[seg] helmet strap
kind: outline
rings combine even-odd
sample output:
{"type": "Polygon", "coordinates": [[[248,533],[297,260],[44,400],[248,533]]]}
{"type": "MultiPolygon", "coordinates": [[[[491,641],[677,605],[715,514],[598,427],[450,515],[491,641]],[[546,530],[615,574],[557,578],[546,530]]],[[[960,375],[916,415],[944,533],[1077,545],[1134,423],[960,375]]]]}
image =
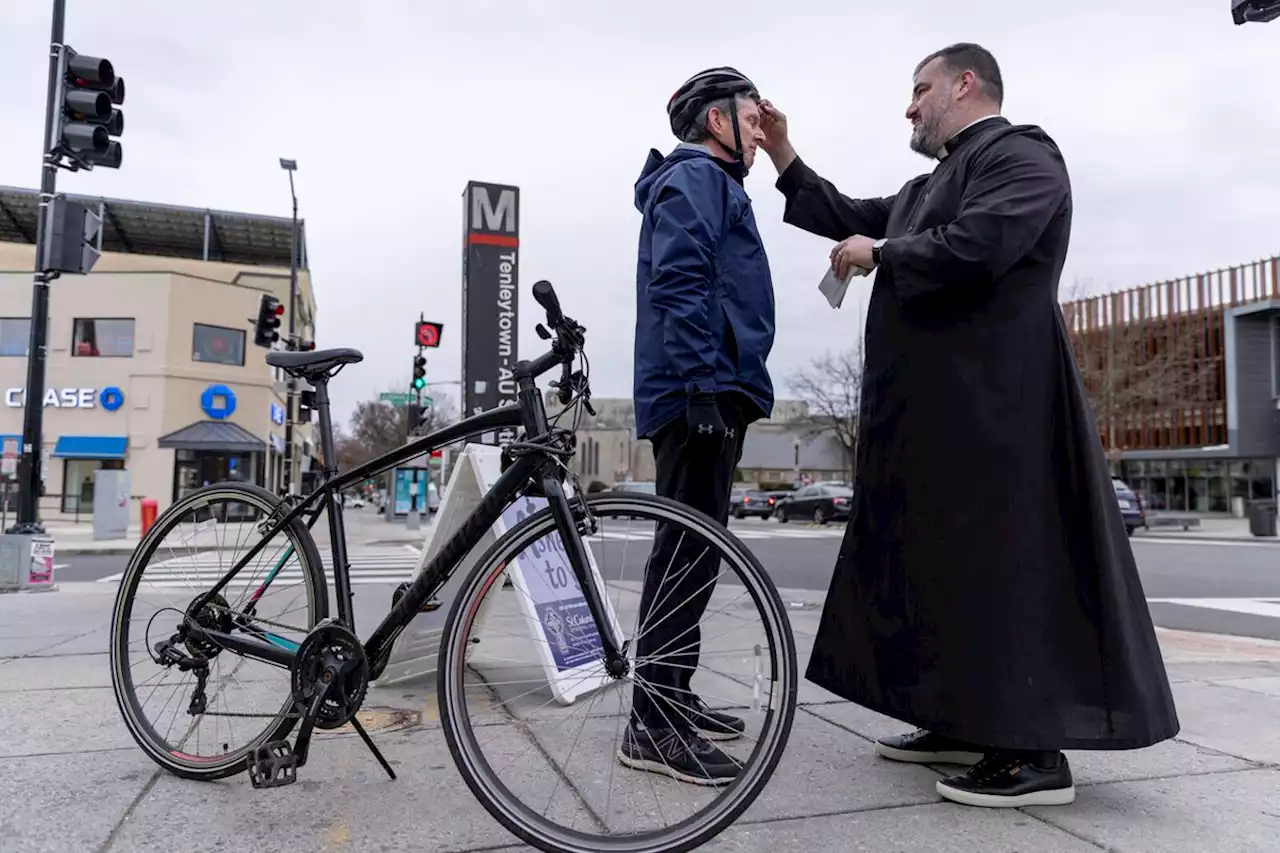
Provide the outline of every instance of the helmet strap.
{"type": "Polygon", "coordinates": [[[732,108],[730,115],[733,132],[733,148],[729,147],[717,137],[713,137],[730,155],[740,170],[743,178],[748,174],[748,169],[745,163],[745,154],[741,139],[740,127],[737,112],[737,98],[735,94],[732,99],[732,108]]]}

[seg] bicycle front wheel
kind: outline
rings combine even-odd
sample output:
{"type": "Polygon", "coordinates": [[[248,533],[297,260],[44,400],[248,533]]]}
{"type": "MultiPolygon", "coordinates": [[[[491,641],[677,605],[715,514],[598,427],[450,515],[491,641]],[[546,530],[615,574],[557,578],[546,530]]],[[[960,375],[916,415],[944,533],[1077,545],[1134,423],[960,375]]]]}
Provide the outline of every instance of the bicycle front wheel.
{"type": "Polygon", "coordinates": [[[442,727],[461,776],[491,815],[522,840],[547,853],[678,853],[694,849],[729,826],[761,793],[784,750],[795,713],[798,673],[794,637],[780,596],[755,555],[717,521],[678,502],[658,496],[604,492],[584,497],[597,527],[582,538],[594,562],[594,580],[626,646],[630,670],[619,678],[606,673],[598,633],[571,569],[546,499],[521,498],[506,516],[515,523],[478,561],[461,585],[444,629],[437,672],[442,727]]]}

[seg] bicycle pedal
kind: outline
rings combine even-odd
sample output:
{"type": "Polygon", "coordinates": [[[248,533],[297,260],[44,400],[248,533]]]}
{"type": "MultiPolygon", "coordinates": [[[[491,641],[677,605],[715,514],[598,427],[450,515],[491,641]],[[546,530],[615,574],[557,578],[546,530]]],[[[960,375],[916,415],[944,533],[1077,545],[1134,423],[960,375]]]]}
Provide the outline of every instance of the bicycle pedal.
{"type": "Polygon", "coordinates": [[[292,750],[287,739],[267,743],[254,749],[247,758],[248,769],[251,785],[256,789],[279,787],[294,783],[297,777],[298,757],[292,750]]]}

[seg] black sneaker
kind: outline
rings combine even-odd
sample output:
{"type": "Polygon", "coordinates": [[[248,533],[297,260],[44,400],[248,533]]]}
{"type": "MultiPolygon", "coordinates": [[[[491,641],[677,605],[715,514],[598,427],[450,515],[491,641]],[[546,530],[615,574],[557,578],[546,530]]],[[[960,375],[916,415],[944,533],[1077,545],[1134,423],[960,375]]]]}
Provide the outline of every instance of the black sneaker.
{"type": "Polygon", "coordinates": [[[722,712],[710,709],[700,697],[694,696],[689,702],[689,707],[685,712],[685,717],[707,740],[718,741],[734,740],[742,735],[745,730],[745,723],[741,718],[722,712]]]}
{"type": "Polygon", "coordinates": [[[881,738],[876,741],[876,751],[880,756],[896,761],[914,763],[935,763],[969,765],[979,762],[983,757],[985,749],[933,733],[923,729],[914,732],[881,738]]]}
{"type": "Polygon", "coordinates": [[[710,786],[730,784],[743,765],[695,732],[664,728],[645,728],[632,723],[627,728],[617,754],[619,762],[630,768],[663,774],[682,782],[710,786]]]}
{"type": "Polygon", "coordinates": [[[1034,761],[1023,755],[1007,753],[992,753],[963,774],[938,781],[936,787],[939,794],[946,799],[964,805],[979,807],[1009,807],[1067,805],[1075,800],[1075,792],[1072,775],[1066,757],[1060,753],[1047,760],[1034,761]]]}

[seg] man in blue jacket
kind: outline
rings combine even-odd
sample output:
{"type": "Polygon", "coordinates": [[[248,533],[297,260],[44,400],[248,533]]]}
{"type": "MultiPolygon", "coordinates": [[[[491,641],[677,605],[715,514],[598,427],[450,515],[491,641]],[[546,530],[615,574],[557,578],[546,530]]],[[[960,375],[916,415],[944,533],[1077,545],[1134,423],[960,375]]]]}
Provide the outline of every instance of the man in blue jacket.
{"type": "MultiPolygon", "coordinates": [[[[723,67],[706,70],[687,80],[667,103],[671,129],[681,143],[666,157],[652,150],[636,185],[635,203],[643,218],[638,248],[634,394],[638,436],[651,440],[655,455],[657,491],[727,523],[732,483],[748,423],[771,414],[774,390],[765,364],[774,339],[774,297],[768,262],[743,183],[761,140],[759,95],[753,83],[735,69],[723,67]]],[[[647,689],[634,689],[632,718],[618,756],[622,764],[702,785],[728,784],[741,765],[709,741],[738,739],[745,728],[741,718],[709,710],[689,686],[699,659],[699,623],[712,594],[718,561],[714,554],[690,567],[697,554],[675,554],[679,532],[658,530],[641,598],[641,631],[636,656],[657,658],[636,668],[647,689]]]]}

